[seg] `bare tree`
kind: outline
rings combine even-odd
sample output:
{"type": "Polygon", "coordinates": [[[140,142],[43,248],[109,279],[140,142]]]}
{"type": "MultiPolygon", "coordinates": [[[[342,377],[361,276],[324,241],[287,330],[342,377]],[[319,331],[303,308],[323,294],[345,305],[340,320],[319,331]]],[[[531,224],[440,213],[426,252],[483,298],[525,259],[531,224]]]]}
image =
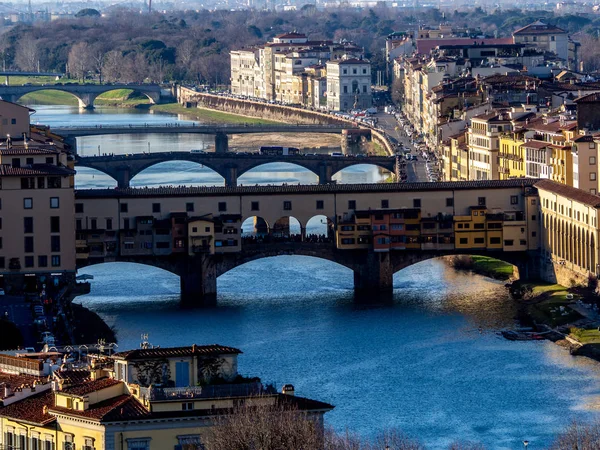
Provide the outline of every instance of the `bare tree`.
{"type": "Polygon", "coordinates": [[[187,71],[191,69],[192,62],[197,51],[197,45],[195,41],[188,39],[181,43],[177,49],[177,62],[181,67],[187,71]]]}
{"type": "Polygon", "coordinates": [[[559,435],[550,448],[552,450],[563,450],[567,449],[588,450],[596,450],[600,448],[600,421],[589,424],[580,424],[574,421],[559,435]]]}
{"type": "Polygon", "coordinates": [[[105,61],[105,57],[107,53],[106,47],[104,43],[97,43],[92,45],[90,51],[91,58],[93,62],[93,69],[98,75],[99,82],[102,83],[103,79],[103,70],[105,61]]]}
{"type": "Polygon", "coordinates": [[[112,50],[104,55],[103,70],[105,80],[112,81],[117,81],[121,79],[122,71],[124,64],[124,58],[122,52],[116,50],[112,50]]]}
{"type": "Polygon", "coordinates": [[[15,56],[15,63],[21,70],[30,72],[37,71],[40,55],[38,41],[31,36],[27,36],[18,43],[15,56]]]}
{"type": "Polygon", "coordinates": [[[288,449],[303,450],[323,450],[323,442],[322,431],[318,422],[311,419],[309,415],[298,410],[289,404],[280,403],[274,404],[268,404],[275,397],[256,397],[246,401],[247,406],[239,407],[231,413],[219,417],[207,436],[205,446],[207,450],[232,450],[249,449],[272,450],[288,449]]]}
{"type": "Polygon", "coordinates": [[[69,53],[68,58],[69,72],[81,81],[85,81],[85,78],[89,71],[93,70],[94,64],[94,60],[91,47],[85,42],[80,42],[72,46],[71,50],[69,53]]]}
{"type": "Polygon", "coordinates": [[[372,443],[365,446],[365,450],[377,450],[381,449],[398,450],[424,450],[423,445],[409,437],[402,432],[396,429],[391,429],[380,432],[372,443]]]}

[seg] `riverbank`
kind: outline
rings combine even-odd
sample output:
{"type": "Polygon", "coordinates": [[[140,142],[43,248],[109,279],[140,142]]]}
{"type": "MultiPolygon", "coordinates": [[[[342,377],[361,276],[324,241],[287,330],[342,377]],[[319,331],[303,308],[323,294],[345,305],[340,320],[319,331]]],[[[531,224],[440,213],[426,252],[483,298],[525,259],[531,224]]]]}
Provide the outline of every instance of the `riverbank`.
{"type": "Polygon", "coordinates": [[[203,108],[186,108],[177,103],[169,103],[167,104],[151,105],[150,110],[154,112],[173,114],[179,114],[185,116],[186,118],[198,120],[207,123],[246,123],[254,125],[266,125],[281,124],[281,122],[242,115],[227,113],[215,110],[203,108]]]}
{"type": "Polygon", "coordinates": [[[513,265],[498,259],[484,256],[456,255],[458,256],[447,257],[447,261],[450,266],[456,270],[462,271],[466,271],[498,280],[503,281],[513,280],[518,278],[516,269],[513,265]]]}

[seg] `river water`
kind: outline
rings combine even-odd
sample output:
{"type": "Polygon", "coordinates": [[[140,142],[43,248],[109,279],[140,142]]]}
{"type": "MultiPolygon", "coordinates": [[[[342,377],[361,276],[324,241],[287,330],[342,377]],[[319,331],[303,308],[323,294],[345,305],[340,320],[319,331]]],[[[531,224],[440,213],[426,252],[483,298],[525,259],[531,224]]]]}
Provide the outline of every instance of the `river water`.
{"type": "MultiPolygon", "coordinates": [[[[358,307],[353,301],[351,271],[333,263],[309,257],[284,256],[255,261],[228,272],[218,279],[219,307],[194,311],[178,306],[179,280],[175,275],[150,267],[120,262],[87,267],[84,272],[94,276],[91,293],[76,300],[94,310],[118,331],[119,349],[138,348],[141,333],[148,333],[150,342],[161,347],[215,343],[240,347],[244,352],[239,361],[240,372],[277,384],[294,383],[297,394],[332,403],[336,408],[325,416],[328,424],[340,432],[348,428],[368,438],[385,428],[396,427],[419,439],[430,449],[444,449],[454,440],[482,441],[489,449],[521,449],[527,439],[531,450],[546,448],[558,432],[572,420],[591,420],[598,417],[595,407],[600,403],[600,366],[588,359],[571,357],[565,350],[548,342],[512,342],[501,339],[496,331],[515,326],[516,307],[501,283],[477,276],[454,272],[438,259],[417,264],[397,273],[394,278],[394,303],[383,307],[358,307]]],[[[164,122],[176,120],[162,116],[109,110],[82,114],[68,108],[38,107],[33,121],[55,125],[164,122]]],[[[144,139],[100,137],[84,143],[83,151],[91,151],[100,144],[102,152],[136,152],[151,140],[150,146],[187,146],[186,138],[152,136],[144,139]]],[[[174,165],[169,172],[164,164],[161,171],[139,175],[139,181],[149,185],[206,182],[174,165]]],[[[301,170],[293,168],[286,175],[274,174],[276,168],[256,174],[257,182],[275,184],[283,179],[300,178],[301,170]]],[[[97,175],[77,176],[78,187],[96,187],[104,185],[97,175]]]]}

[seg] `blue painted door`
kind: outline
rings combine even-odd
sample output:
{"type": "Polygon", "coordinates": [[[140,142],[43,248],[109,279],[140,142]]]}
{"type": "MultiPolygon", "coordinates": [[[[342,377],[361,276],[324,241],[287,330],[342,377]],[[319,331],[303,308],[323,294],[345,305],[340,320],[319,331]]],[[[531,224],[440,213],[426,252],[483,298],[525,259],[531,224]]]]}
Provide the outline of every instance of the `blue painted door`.
{"type": "Polygon", "coordinates": [[[185,387],[189,386],[189,362],[176,362],[176,387],[185,387]]]}

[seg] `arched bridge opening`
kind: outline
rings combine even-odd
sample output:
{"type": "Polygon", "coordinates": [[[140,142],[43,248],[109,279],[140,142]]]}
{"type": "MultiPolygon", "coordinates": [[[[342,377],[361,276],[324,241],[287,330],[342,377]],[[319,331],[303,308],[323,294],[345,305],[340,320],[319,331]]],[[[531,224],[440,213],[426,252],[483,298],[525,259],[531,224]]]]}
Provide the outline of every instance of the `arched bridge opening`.
{"type": "Polygon", "coordinates": [[[47,87],[39,88],[23,94],[16,94],[9,96],[4,95],[8,101],[27,105],[44,104],[59,104],[67,106],[81,106],[83,102],[82,98],[72,92],[47,86],[47,87]]]}
{"type": "Polygon", "coordinates": [[[358,162],[352,162],[348,165],[340,169],[332,174],[331,178],[338,183],[345,184],[377,183],[381,182],[390,177],[395,175],[394,162],[390,159],[391,163],[388,167],[377,163],[369,163],[367,158],[357,158],[358,162]]]}
{"type": "Polygon", "coordinates": [[[83,166],[78,166],[75,177],[75,185],[76,189],[98,189],[113,188],[117,187],[117,180],[111,175],[100,170],[83,166]]]}
{"type": "Polygon", "coordinates": [[[148,165],[137,172],[130,180],[131,187],[155,187],[167,185],[206,186],[222,186],[225,180],[224,176],[209,165],[183,159],[154,163],[148,165]],[[166,173],[169,177],[164,177],[166,173]]]}

